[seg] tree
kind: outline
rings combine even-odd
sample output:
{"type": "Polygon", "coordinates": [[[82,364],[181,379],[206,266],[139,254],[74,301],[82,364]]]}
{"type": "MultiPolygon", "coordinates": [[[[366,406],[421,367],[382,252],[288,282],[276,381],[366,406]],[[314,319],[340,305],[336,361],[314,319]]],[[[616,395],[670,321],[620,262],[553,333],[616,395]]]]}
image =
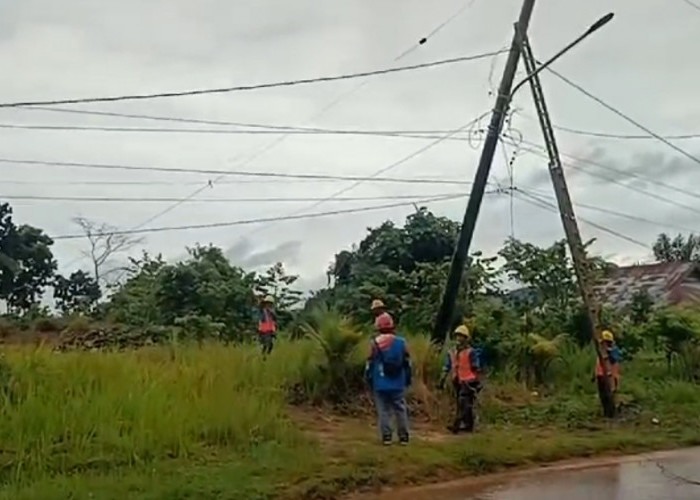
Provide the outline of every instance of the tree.
{"type": "Polygon", "coordinates": [[[673,240],[665,233],[661,233],[654,244],[653,249],[654,255],[657,260],[663,262],[670,262],[681,261],[685,262],[696,261],[700,261],[700,235],[691,234],[685,237],[679,233],[673,240]]]}
{"type": "Polygon", "coordinates": [[[510,278],[523,285],[530,287],[536,292],[537,300],[535,306],[551,308],[560,311],[568,311],[578,295],[572,265],[567,253],[566,240],[559,241],[547,248],[542,248],[514,239],[509,239],[498,254],[505,260],[504,269],[510,278]]]}
{"type": "Polygon", "coordinates": [[[283,323],[290,320],[292,316],[291,311],[301,300],[302,292],[298,290],[293,289],[292,286],[298,279],[298,275],[290,275],[286,273],[282,263],[278,262],[265,271],[265,273],[256,277],[255,291],[261,298],[269,295],[273,297],[275,301],[275,308],[279,321],[283,323]]]}
{"type": "Polygon", "coordinates": [[[94,279],[82,270],[74,271],[67,279],[60,275],[55,278],[54,287],[54,296],[57,300],[57,307],[65,314],[72,314],[77,312],[84,313],[91,312],[94,308],[101,295],[100,287],[94,279]]]}
{"type": "Polygon", "coordinates": [[[157,294],[159,284],[157,275],[166,264],[161,255],[152,258],[145,250],[140,258],[129,258],[129,263],[125,270],[126,278],[122,284],[114,285],[112,294],[109,301],[105,306],[105,311],[108,318],[115,322],[141,326],[146,326],[154,324],[164,324],[158,301],[157,294]]]}
{"type": "Polygon", "coordinates": [[[208,316],[211,322],[224,324],[227,330],[221,334],[227,339],[239,339],[252,331],[254,323],[251,316],[256,304],[253,292],[255,284],[255,274],[246,272],[242,269],[231,265],[224,255],[221,249],[213,246],[197,246],[188,250],[190,257],[187,261],[163,266],[156,275],[156,298],[163,324],[170,325],[176,324],[176,319],[188,316],[208,316]]]}
{"type": "Polygon", "coordinates": [[[82,253],[91,260],[94,279],[100,285],[104,285],[107,276],[120,269],[117,267],[110,267],[110,259],[117,254],[125,252],[132,248],[133,246],[142,242],[143,238],[133,236],[116,232],[117,228],[105,223],[98,223],[83,217],[76,217],[73,220],[84,232],[90,246],[89,250],[82,253]]]}
{"type": "Polygon", "coordinates": [[[27,225],[16,226],[12,218],[12,208],[7,204],[0,204],[0,271],[0,298],[6,301],[9,309],[26,311],[40,299],[46,287],[51,281],[57,266],[50,248],[54,241],[40,229],[27,225]]]}
{"type": "MultiPolygon", "coordinates": [[[[367,322],[371,320],[369,305],[372,299],[381,297],[400,323],[418,329],[428,329],[432,323],[447,277],[449,262],[454,250],[459,230],[459,224],[444,217],[436,216],[423,207],[408,216],[402,228],[389,221],[374,228],[369,228],[366,237],[351,249],[338,253],[328,272],[331,288],[318,298],[329,302],[342,313],[353,317],[356,321],[367,322]]],[[[487,258],[476,252],[469,260],[468,271],[464,274],[458,306],[459,318],[468,311],[477,295],[493,290],[497,283],[499,274],[493,266],[495,258],[487,258]]]]}

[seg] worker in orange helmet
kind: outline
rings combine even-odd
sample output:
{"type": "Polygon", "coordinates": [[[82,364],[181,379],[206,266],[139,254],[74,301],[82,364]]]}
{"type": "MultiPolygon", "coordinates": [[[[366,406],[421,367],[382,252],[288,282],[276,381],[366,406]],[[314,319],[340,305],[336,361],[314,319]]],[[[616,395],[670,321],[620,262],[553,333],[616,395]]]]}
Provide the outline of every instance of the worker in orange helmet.
{"type": "Polygon", "coordinates": [[[258,329],[258,337],[261,347],[263,356],[270,354],[273,348],[277,330],[277,320],[274,308],[274,298],[268,295],[262,300],[259,312],[258,329]]]}
{"type": "Polygon", "coordinates": [[[395,417],[396,421],[398,438],[401,445],[407,445],[409,441],[409,432],[408,415],[405,397],[405,389],[411,384],[412,372],[410,357],[405,339],[401,336],[397,335],[393,318],[387,313],[382,313],[375,318],[375,326],[377,334],[371,341],[370,350],[365,369],[365,377],[374,394],[378,418],[380,435],[384,445],[391,445],[393,434],[391,423],[391,415],[395,417]]]}
{"type": "Polygon", "coordinates": [[[481,371],[479,350],[471,347],[471,335],[467,326],[461,325],[453,332],[457,338],[457,345],[455,349],[449,351],[443,369],[443,375],[440,382],[440,388],[444,388],[445,382],[449,375],[453,384],[457,403],[456,417],[452,424],[447,429],[456,434],[462,431],[473,432],[474,428],[474,406],[477,394],[481,391],[480,371],[481,371]]]}

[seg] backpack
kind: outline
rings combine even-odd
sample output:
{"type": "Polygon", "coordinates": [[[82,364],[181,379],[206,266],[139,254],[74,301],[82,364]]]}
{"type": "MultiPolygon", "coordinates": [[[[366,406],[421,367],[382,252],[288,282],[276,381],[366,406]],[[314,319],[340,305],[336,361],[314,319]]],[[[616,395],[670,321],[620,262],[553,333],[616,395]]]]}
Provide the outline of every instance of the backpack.
{"type": "Polygon", "coordinates": [[[377,350],[378,357],[383,369],[384,376],[390,379],[397,379],[402,375],[404,366],[403,348],[401,352],[402,355],[398,357],[395,356],[391,358],[385,358],[384,354],[377,343],[375,338],[373,342],[377,350]]]}

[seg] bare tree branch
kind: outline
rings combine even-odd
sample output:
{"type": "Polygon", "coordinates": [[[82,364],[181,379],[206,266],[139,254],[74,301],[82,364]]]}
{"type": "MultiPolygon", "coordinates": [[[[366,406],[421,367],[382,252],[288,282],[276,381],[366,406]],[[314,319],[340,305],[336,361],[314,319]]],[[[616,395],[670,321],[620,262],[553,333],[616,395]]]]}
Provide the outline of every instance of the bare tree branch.
{"type": "Polygon", "coordinates": [[[110,257],[120,253],[126,252],[134,246],[144,241],[144,237],[136,237],[126,234],[113,234],[117,227],[104,223],[99,223],[83,217],[75,217],[73,220],[84,232],[90,246],[90,248],[82,253],[91,260],[92,264],[94,277],[97,282],[102,284],[106,276],[110,274],[114,269],[105,269],[106,265],[110,257]]]}

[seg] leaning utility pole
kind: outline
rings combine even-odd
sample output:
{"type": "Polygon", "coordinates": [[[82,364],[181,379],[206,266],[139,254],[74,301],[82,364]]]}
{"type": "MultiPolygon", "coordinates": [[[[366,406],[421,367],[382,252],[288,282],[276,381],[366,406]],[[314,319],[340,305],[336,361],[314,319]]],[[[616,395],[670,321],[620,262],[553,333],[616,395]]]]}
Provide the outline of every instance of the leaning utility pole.
{"type": "MultiPolygon", "coordinates": [[[[610,373],[608,361],[600,345],[599,338],[599,320],[600,306],[593,290],[593,281],[592,270],[583,243],[575,216],[560,157],[552,125],[540,81],[535,60],[527,35],[521,32],[523,60],[527,71],[534,101],[549,157],[549,171],[558,204],[560,214],[573,262],[583,302],[587,313],[590,337],[594,343],[599,361],[606,369],[606,373],[610,373]]],[[[607,417],[614,417],[615,407],[612,396],[610,380],[609,376],[604,378],[604,393],[600,395],[604,413],[607,417]]]]}
{"type": "Polygon", "coordinates": [[[433,333],[433,340],[440,343],[444,341],[453,321],[454,309],[464,269],[467,263],[468,254],[482,200],[499,138],[510,101],[511,91],[521,52],[520,33],[526,34],[534,6],[536,0],[524,0],[516,26],[516,32],[512,42],[485,140],[473,185],[457,243],[452,259],[446,286],[433,333]]]}

